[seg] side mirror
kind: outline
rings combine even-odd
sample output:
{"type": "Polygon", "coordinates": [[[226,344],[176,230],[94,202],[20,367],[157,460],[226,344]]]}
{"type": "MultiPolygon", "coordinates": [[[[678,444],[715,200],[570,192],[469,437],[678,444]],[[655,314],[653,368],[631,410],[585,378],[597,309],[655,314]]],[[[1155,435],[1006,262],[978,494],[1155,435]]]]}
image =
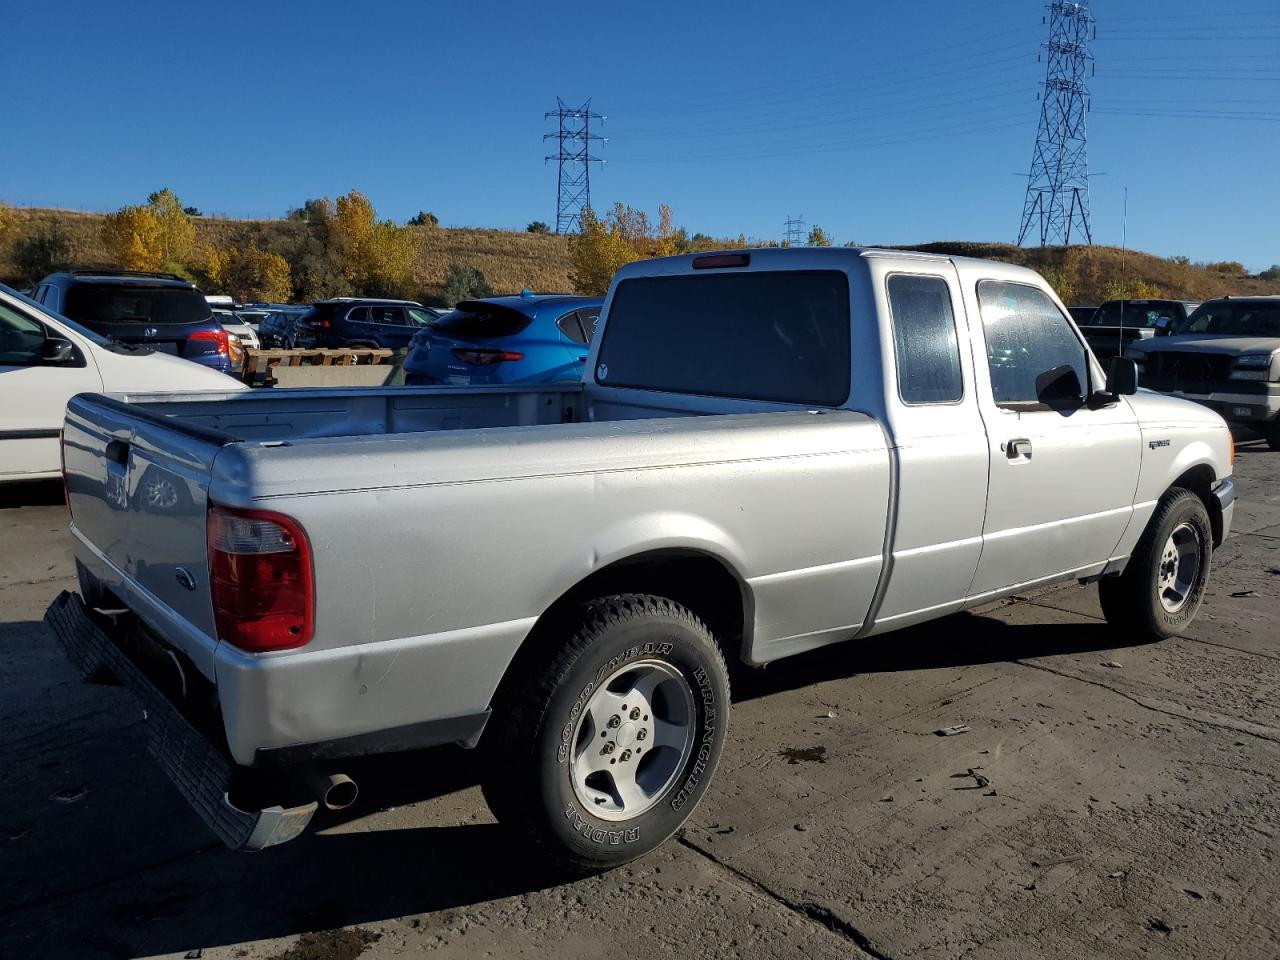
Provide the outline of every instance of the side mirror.
{"type": "Polygon", "coordinates": [[[1138,385],[1138,374],[1136,361],[1121,357],[1111,359],[1106,382],[1106,388],[1107,392],[1116,396],[1124,396],[1136,394],[1138,385]]]}
{"type": "Polygon", "coordinates": [[[54,365],[62,364],[70,362],[75,359],[75,347],[70,341],[55,337],[48,337],[44,342],[41,353],[41,358],[44,363],[54,365]]]}

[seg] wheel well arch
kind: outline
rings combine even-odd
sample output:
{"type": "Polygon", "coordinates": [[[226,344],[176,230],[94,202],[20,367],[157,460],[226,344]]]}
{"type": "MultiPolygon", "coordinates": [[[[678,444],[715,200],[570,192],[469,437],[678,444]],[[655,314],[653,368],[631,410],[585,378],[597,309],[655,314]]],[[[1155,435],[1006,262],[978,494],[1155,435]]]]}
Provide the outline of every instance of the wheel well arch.
{"type": "Polygon", "coordinates": [[[1193,493],[1202,501],[1210,518],[1213,535],[1214,546],[1220,546],[1223,539],[1223,518],[1221,506],[1218,500],[1213,494],[1213,487],[1217,478],[1213,466],[1207,463],[1200,463],[1186,470],[1174,480],[1171,486],[1186,489],[1193,493]]]}
{"type": "Polygon", "coordinates": [[[741,660],[749,640],[754,616],[754,605],[750,588],[732,566],[718,556],[695,548],[663,548],[618,559],[582,578],[557,598],[538,619],[506,667],[491,704],[496,708],[505,700],[505,695],[532,667],[533,662],[550,651],[567,630],[572,630],[580,605],[600,597],[629,593],[645,593],[666,597],[692,610],[708,627],[727,660],[741,660]]]}

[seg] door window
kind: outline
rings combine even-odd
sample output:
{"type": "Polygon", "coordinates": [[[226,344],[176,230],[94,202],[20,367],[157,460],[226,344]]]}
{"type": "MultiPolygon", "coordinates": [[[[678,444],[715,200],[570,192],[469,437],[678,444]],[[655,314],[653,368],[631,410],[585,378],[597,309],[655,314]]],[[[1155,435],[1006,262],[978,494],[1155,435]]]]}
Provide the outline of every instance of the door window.
{"type": "Polygon", "coordinates": [[[559,329],[566,337],[575,343],[586,344],[588,339],[582,328],[577,311],[571,311],[561,316],[556,322],[559,329]]]}
{"type": "Polygon", "coordinates": [[[899,394],[905,404],[951,403],[962,399],[963,389],[959,351],[950,291],[946,281],[939,277],[911,275],[894,275],[889,278],[887,286],[894,332],[899,394]]]}
{"type": "Polygon", "coordinates": [[[347,316],[348,323],[360,324],[369,322],[369,310],[365,307],[358,307],[352,309],[347,316]]]}
{"type": "Polygon", "coordinates": [[[0,366],[28,366],[40,363],[46,335],[44,327],[34,320],[10,309],[7,305],[0,303],[0,366]]]}
{"type": "Polygon", "coordinates": [[[977,288],[985,335],[994,400],[997,405],[1018,409],[1075,407],[1082,403],[1089,387],[1087,352],[1058,307],[1039,289],[1029,285],[999,281],[981,281],[977,288]]]}
{"type": "Polygon", "coordinates": [[[437,319],[434,315],[422,309],[410,307],[406,309],[409,319],[409,325],[414,326],[429,326],[437,319]]]}
{"type": "Polygon", "coordinates": [[[590,343],[594,336],[601,311],[601,308],[597,306],[582,309],[578,311],[579,320],[582,325],[586,338],[586,342],[590,343]]]}
{"type": "Polygon", "coordinates": [[[369,308],[370,319],[372,323],[383,325],[405,325],[403,318],[403,309],[397,306],[374,306],[369,308]]]}

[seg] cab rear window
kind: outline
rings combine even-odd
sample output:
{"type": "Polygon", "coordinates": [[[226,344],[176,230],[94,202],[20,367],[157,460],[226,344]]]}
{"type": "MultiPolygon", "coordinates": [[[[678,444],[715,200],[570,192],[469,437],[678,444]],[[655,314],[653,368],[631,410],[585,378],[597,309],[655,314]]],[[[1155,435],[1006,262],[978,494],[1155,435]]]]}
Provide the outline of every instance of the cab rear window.
{"type": "Polygon", "coordinates": [[[841,271],[763,272],[638,278],[619,282],[608,313],[595,376],[600,385],[818,406],[838,406],[848,398],[850,387],[850,314],[848,281],[841,271]]]}

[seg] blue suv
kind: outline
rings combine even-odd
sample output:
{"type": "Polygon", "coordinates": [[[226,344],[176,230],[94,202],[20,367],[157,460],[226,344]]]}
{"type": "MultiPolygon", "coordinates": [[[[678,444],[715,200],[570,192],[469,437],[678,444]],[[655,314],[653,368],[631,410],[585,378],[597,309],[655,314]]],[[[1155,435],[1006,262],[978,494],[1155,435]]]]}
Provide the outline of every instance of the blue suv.
{"type": "Polygon", "coordinates": [[[603,298],[560,295],[536,295],[526,292],[521,295],[472,300],[459,303],[454,310],[415,335],[404,364],[406,385],[539,383],[580,379],[603,302],[603,298]]]}
{"type": "Polygon", "coordinates": [[[231,373],[228,335],[214,316],[204,296],[194,284],[178,275],[115,270],[72,270],[48,275],[34,288],[33,299],[98,334],[122,343],[133,344],[190,360],[226,373],[231,373]]]}

